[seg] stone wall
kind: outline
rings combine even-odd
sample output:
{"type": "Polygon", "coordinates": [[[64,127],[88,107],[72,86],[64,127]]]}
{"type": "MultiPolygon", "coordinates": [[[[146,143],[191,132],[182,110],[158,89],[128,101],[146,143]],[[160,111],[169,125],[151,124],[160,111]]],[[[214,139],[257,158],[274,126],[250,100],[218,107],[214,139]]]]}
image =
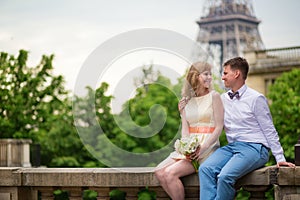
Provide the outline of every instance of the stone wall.
{"type": "MultiPolygon", "coordinates": [[[[53,192],[58,189],[68,191],[70,200],[77,200],[82,199],[83,190],[95,190],[98,194],[97,199],[109,199],[109,192],[114,189],[119,189],[127,193],[126,199],[130,200],[137,199],[137,195],[138,191],[146,187],[156,192],[158,200],[164,200],[169,199],[167,195],[160,186],[154,174],[154,168],[18,168],[4,167],[0,169],[0,200],[37,200],[37,194],[40,193],[42,200],[54,199],[53,192]]],[[[274,186],[274,194],[276,200],[291,199],[300,199],[300,166],[294,169],[290,168],[282,168],[278,169],[274,166],[262,168],[254,171],[240,179],[236,185],[237,189],[241,187],[252,194],[250,199],[264,199],[265,192],[274,186]]],[[[182,179],[185,186],[187,200],[199,200],[199,182],[197,174],[193,174],[182,179]]]]}

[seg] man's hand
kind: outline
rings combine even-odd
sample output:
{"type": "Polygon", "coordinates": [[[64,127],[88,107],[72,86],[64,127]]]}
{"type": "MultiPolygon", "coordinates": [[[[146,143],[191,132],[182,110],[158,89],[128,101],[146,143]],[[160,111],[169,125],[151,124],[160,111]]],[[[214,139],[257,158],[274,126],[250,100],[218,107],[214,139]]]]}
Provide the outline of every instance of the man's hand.
{"type": "Polygon", "coordinates": [[[288,162],[278,162],[277,165],[278,169],[280,166],[285,166],[295,168],[295,164],[288,162]]]}

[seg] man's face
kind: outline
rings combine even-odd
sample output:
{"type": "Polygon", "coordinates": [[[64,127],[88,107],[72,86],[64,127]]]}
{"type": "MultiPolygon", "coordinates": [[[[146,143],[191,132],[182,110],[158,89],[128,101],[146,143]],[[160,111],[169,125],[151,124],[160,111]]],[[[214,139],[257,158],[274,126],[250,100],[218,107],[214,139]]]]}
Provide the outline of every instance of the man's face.
{"type": "Polygon", "coordinates": [[[228,66],[224,66],[223,75],[222,74],[222,79],[224,82],[225,87],[228,88],[232,88],[235,82],[237,73],[236,71],[238,70],[232,70],[230,66],[231,65],[226,65],[228,66]]]}

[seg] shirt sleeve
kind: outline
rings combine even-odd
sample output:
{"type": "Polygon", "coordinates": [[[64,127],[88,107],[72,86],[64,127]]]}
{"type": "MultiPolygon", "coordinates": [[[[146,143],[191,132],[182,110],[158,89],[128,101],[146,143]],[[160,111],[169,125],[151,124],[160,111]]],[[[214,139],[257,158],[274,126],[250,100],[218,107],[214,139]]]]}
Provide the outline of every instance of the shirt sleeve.
{"type": "Polygon", "coordinates": [[[278,133],[275,128],[273,122],[272,118],[267,101],[267,100],[264,96],[260,95],[256,100],[254,106],[254,112],[257,119],[259,125],[264,135],[275,158],[277,162],[285,162],[286,160],[283,151],[283,149],[279,141],[279,138],[278,133]]]}

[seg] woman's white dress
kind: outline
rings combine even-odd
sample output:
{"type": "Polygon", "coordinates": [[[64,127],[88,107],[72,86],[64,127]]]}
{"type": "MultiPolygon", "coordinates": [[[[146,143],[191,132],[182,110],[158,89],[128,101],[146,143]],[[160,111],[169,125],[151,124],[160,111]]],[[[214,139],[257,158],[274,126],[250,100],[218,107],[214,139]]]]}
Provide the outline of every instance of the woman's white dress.
{"type": "MultiPolygon", "coordinates": [[[[196,134],[200,143],[200,145],[205,143],[210,137],[214,129],[215,125],[213,113],[212,100],[212,95],[213,91],[206,95],[199,97],[194,97],[190,99],[185,107],[186,118],[189,124],[190,130],[189,134],[196,134]]],[[[198,161],[200,164],[214,151],[220,146],[218,139],[214,144],[203,153],[198,161]]],[[[160,163],[157,167],[162,167],[167,164],[170,160],[169,158],[176,159],[186,159],[185,156],[174,151],[169,156],[169,157],[160,163]]]]}

